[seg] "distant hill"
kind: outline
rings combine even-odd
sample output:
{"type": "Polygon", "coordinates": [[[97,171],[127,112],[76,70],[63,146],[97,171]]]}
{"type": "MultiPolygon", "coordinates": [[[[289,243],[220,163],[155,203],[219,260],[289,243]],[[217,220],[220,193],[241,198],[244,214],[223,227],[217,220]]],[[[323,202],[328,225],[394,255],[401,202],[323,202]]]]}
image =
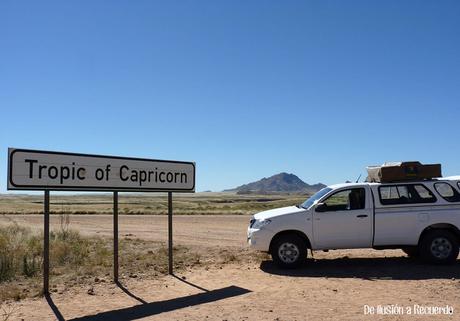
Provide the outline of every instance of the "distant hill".
{"type": "Polygon", "coordinates": [[[233,189],[225,190],[226,191],[235,191],[240,194],[253,193],[270,193],[274,192],[289,193],[313,193],[325,187],[325,185],[321,183],[310,185],[302,181],[300,178],[293,174],[284,173],[284,172],[272,176],[267,178],[263,178],[260,180],[239,186],[233,189]]]}

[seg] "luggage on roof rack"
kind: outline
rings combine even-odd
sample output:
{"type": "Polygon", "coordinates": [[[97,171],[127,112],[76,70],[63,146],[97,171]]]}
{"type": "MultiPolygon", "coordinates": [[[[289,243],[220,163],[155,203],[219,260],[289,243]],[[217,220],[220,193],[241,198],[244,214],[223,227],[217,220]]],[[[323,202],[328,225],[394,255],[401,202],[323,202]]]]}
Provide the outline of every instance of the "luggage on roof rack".
{"type": "Polygon", "coordinates": [[[415,180],[431,179],[437,177],[442,177],[441,170],[441,164],[422,164],[417,161],[409,161],[405,162],[387,162],[380,166],[367,166],[368,175],[367,182],[379,182],[383,183],[388,182],[395,182],[415,180]]]}

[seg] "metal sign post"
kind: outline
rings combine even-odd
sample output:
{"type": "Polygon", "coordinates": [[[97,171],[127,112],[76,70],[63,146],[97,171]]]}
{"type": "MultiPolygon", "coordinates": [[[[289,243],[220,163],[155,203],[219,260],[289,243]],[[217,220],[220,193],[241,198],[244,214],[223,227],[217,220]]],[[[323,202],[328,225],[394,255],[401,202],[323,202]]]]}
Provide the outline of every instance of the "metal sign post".
{"type": "Polygon", "coordinates": [[[173,212],[172,201],[172,192],[168,192],[168,270],[170,275],[174,274],[173,273],[173,244],[172,225],[172,216],[173,212]]]}
{"type": "Polygon", "coordinates": [[[113,266],[114,272],[113,276],[114,278],[114,282],[117,284],[119,275],[118,270],[119,265],[118,258],[118,252],[119,254],[118,245],[118,192],[114,192],[113,195],[113,246],[114,250],[113,257],[113,266]]]}
{"type": "Polygon", "coordinates": [[[44,193],[44,242],[43,265],[43,291],[44,295],[49,295],[49,217],[50,211],[49,212],[50,205],[49,207],[50,199],[50,194],[49,190],[45,190],[44,193]]]}

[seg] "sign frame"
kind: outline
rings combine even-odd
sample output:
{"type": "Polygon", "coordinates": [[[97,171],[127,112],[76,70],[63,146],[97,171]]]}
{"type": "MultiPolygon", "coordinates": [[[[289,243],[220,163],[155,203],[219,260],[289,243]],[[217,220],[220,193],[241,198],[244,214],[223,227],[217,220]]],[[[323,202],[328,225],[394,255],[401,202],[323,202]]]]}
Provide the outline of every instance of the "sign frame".
{"type": "Polygon", "coordinates": [[[172,160],[164,160],[144,158],[117,156],[77,153],[71,152],[64,152],[40,150],[16,148],[8,148],[8,179],[7,190],[43,190],[66,191],[77,191],[100,192],[168,192],[191,193],[195,193],[196,177],[196,166],[195,162],[180,161],[172,160]],[[41,154],[58,155],[83,157],[105,159],[109,159],[135,161],[181,164],[193,166],[193,183],[192,187],[188,189],[176,188],[166,188],[120,187],[106,187],[84,186],[73,186],[51,185],[25,185],[15,184],[13,181],[13,157],[16,152],[25,152],[41,154]]]}
{"type": "Polygon", "coordinates": [[[113,279],[116,284],[121,287],[119,282],[118,237],[118,192],[167,192],[168,200],[168,273],[173,276],[173,226],[172,222],[173,210],[172,196],[173,192],[186,193],[194,193],[196,181],[196,169],[195,162],[151,159],[117,156],[88,154],[65,152],[38,150],[17,148],[8,148],[7,173],[7,190],[39,190],[44,192],[44,208],[43,212],[44,216],[43,271],[43,292],[46,298],[50,300],[49,283],[50,257],[49,245],[50,231],[49,227],[50,215],[50,191],[77,191],[100,192],[113,192],[113,279]],[[188,189],[168,188],[149,188],[127,187],[96,187],[74,186],[48,185],[18,185],[13,182],[13,157],[16,152],[72,156],[83,157],[92,157],[97,158],[147,162],[184,164],[193,166],[193,183],[192,187],[188,189]]]}

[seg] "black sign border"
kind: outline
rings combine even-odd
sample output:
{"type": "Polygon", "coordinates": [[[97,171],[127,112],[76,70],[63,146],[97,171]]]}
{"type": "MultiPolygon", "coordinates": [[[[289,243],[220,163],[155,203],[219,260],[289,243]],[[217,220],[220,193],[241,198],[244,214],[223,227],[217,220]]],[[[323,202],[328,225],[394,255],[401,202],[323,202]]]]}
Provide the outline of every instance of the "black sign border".
{"type": "Polygon", "coordinates": [[[8,148],[13,150],[10,154],[8,160],[8,180],[12,187],[7,183],[7,190],[46,190],[67,191],[110,192],[114,191],[139,192],[171,192],[194,193],[196,180],[195,178],[196,170],[195,162],[191,162],[170,160],[163,160],[143,158],[126,157],[105,155],[87,154],[67,152],[47,151],[42,150],[24,149],[8,148]],[[112,188],[103,188],[79,186],[80,187],[64,187],[57,185],[49,185],[45,186],[41,185],[18,185],[12,182],[13,164],[12,159],[15,152],[29,152],[43,154],[45,154],[91,157],[97,158],[118,159],[140,161],[147,161],[169,163],[175,163],[193,165],[193,186],[189,189],[173,189],[153,188],[141,189],[134,187],[112,188]]]}

